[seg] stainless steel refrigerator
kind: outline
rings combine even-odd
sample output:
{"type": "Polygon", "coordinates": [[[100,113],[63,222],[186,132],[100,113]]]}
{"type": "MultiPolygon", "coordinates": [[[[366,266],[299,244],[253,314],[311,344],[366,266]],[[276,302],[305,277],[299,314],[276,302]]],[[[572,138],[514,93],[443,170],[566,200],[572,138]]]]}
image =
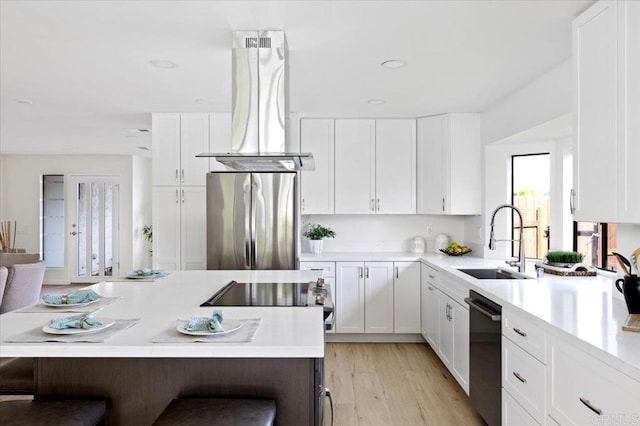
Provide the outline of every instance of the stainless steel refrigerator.
{"type": "Polygon", "coordinates": [[[297,172],[253,172],[230,171],[207,173],[207,270],[279,270],[298,269],[298,239],[297,172]]]}

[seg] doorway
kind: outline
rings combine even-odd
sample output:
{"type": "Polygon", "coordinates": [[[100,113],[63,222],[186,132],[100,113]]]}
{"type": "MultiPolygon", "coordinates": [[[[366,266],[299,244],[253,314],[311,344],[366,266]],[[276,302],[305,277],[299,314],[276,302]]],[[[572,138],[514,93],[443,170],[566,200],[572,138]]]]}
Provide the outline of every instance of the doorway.
{"type": "Polygon", "coordinates": [[[108,277],[120,275],[119,266],[119,176],[75,176],[71,175],[68,180],[67,192],[68,232],[68,262],[67,266],[70,282],[99,282],[108,277]]]}

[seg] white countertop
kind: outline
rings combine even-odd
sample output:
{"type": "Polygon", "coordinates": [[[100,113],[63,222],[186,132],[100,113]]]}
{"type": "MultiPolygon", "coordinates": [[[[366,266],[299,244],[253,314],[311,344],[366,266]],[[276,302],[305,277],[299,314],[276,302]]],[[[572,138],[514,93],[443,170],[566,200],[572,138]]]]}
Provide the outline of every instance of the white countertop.
{"type": "MultiPolygon", "coordinates": [[[[201,357],[240,358],[315,358],[324,356],[323,308],[319,307],[219,307],[225,319],[263,318],[252,343],[152,343],[151,339],[162,332],[175,320],[211,315],[212,307],[202,308],[198,306],[231,280],[261,282],[302,282],[316,280],[317,273],[310,271],[179,271],[153,282],[103,282],[90,287],[103,296],[117,296],[121,298],[106,307],[99,315],[104,318],[122,319],[141,318],[140,322],[128,329],[118,333],[104,343],[7,343],[3,341],[0,347],[0,357],[169,357],[192,358],[201,357]]],[[[71,313],[7,313],[0,316],[0,340],[11,336],[47,324],[51,318],[75,315],[71,313]]]]}
{"type": "MultiPolygon", "coordinates": [[[[420,254],[404,253],[325,253],[319,256],[304,254],[300,261],[421,261],[448,272],[463,280],[474,290],[503,306],[516,308],[549,332],[573,340],[575,346],[639,381],[640,377],[640,333],[621,331],[628,314],[624,301],[612,296],[612,280],[607,277],[563,277],[547,274],[540,279],[506,280],[479,280],[456,270],[465,267],[507,267],[503,260],[484,259],[469,255],[456,257],[433,253],[420,254]]],[[[528,262],[526,274],[534,277],[533,262],[528,262]]]]}

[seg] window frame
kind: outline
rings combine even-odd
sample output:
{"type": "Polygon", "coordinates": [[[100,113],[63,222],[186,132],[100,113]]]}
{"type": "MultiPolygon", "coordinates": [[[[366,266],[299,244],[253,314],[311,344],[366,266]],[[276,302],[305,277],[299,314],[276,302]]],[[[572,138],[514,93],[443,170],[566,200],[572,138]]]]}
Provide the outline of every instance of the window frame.
{"type": "MultiPolygon", "coordinates": [[[[596,266],[599,270],[611,272],[616,272],[616,270],[607,268],[609,248],[608,246],[609,234],[609,223],[601,222],[592,222],[601,227],[601,234],[599,237],[600,251],[602,254],[599,264],[596,266]]],[[[583,221],[577,221],[573,220],[573,251],[580,252],[578,246],[578,223],[583,221]]]]}

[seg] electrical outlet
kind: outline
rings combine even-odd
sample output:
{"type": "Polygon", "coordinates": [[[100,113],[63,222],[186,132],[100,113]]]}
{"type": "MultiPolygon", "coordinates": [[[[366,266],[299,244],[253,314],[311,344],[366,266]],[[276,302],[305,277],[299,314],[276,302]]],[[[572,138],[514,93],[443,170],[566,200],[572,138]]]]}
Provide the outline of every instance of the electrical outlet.
{"type": "Polygon", "coordinates": [[[433,232],[432,226],[428,225],[427,225],[426,229],[426,233],[427,237],[431,237],[433,232]]]}

